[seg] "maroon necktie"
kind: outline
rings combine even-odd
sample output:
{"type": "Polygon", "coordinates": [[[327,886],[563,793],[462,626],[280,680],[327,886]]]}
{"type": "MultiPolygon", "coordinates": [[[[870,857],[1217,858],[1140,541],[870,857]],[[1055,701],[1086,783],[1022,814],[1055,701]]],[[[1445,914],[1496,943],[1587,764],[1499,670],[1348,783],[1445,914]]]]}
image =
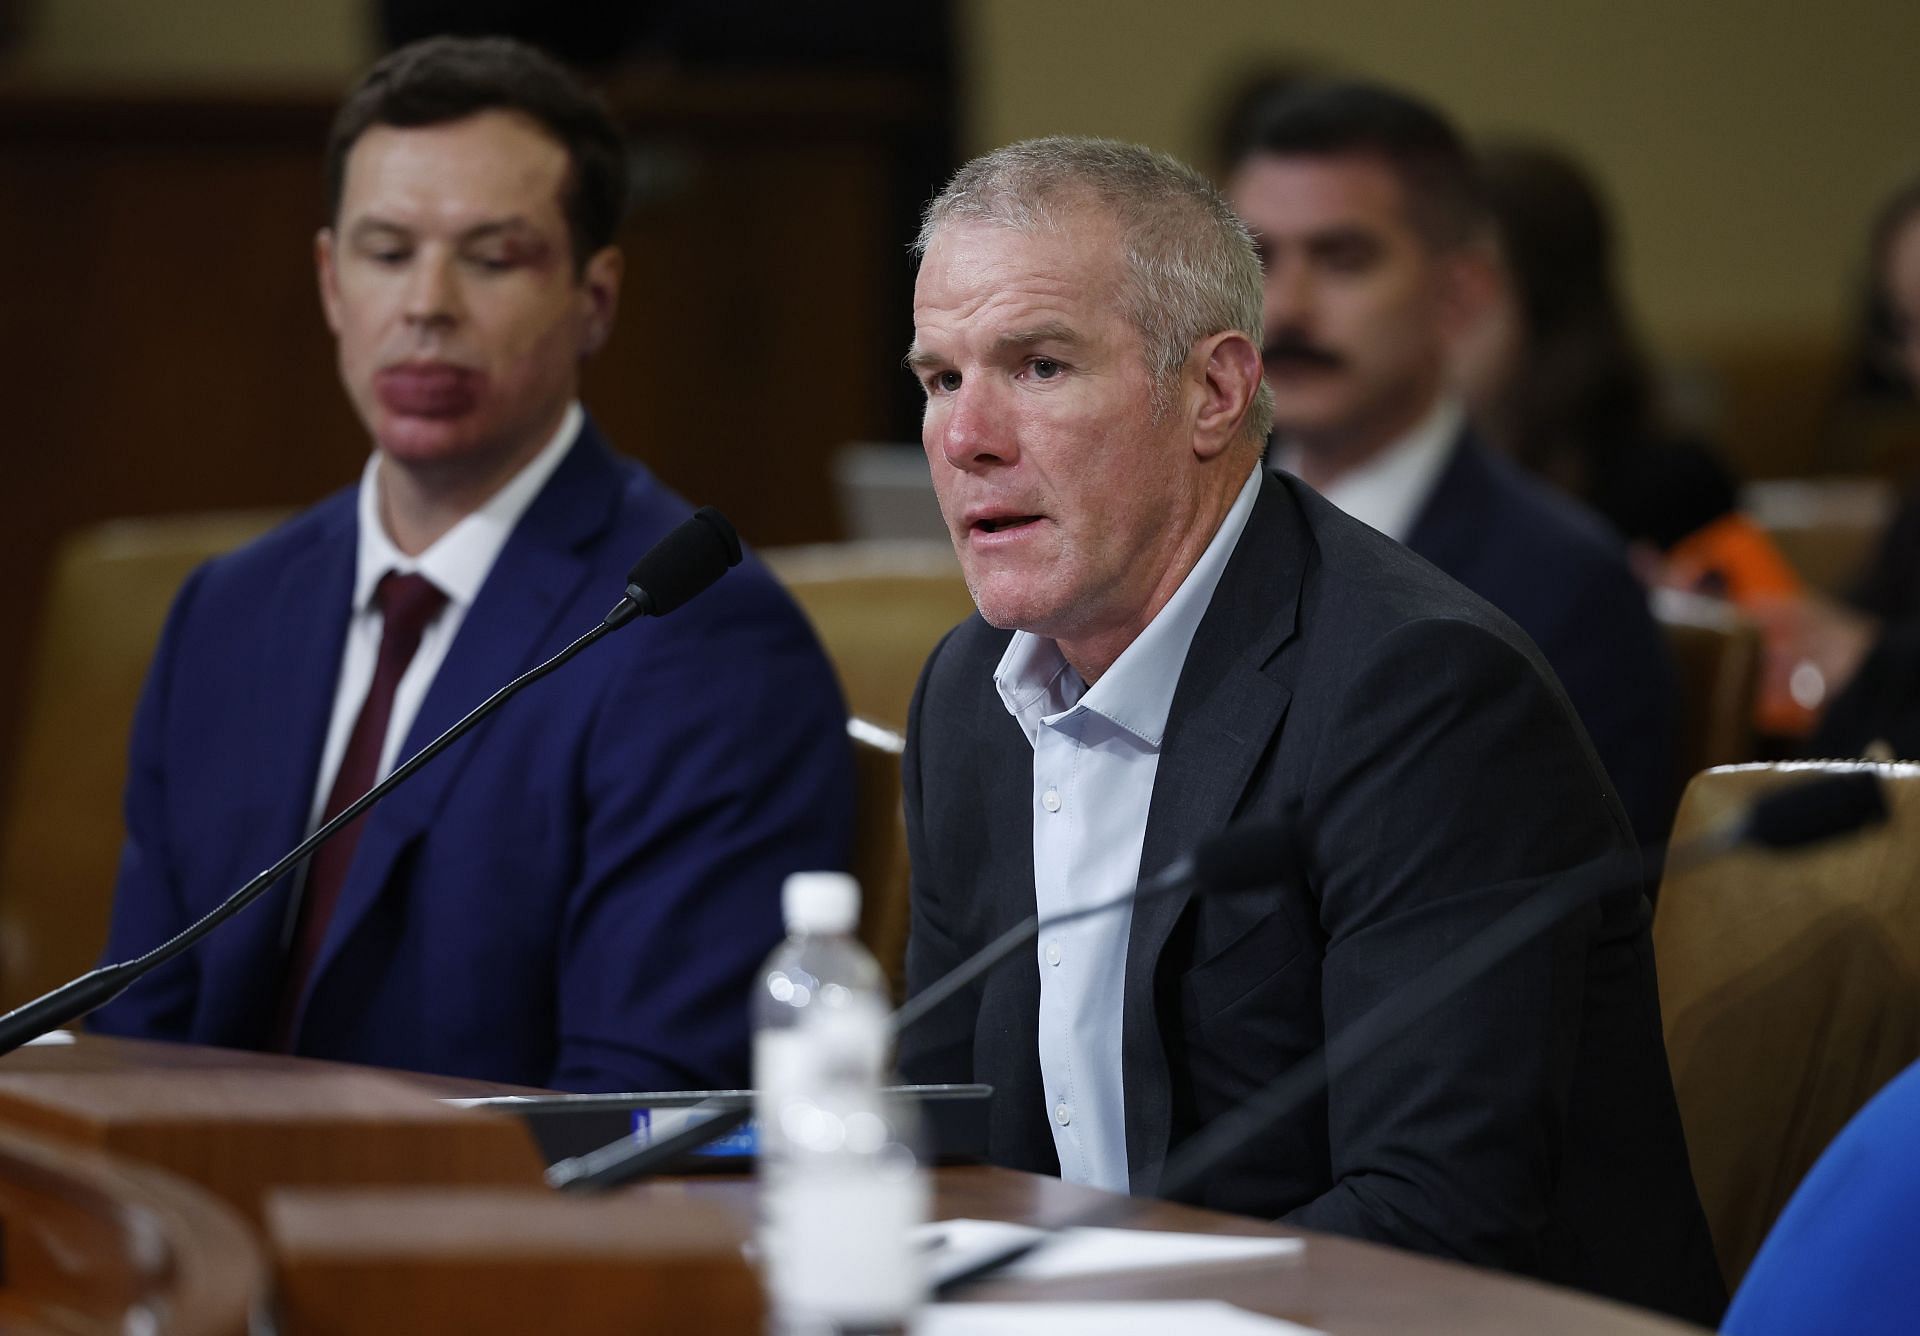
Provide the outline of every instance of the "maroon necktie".
{"type": "MultiPolygon", "coordinates": [[[[424,629],[444,607],[447,595],[422,575],[390,572],[381,578],[374,597],[384,619],[376,669],[346,746],[320,822],[324,825],[375,784],[397,686],[417,650],[424,629]]],[[[285,976],[276,1033],[276,1049],[291,1051],[294,1016],[352,863],[368,815],[362,813],[313,854],[308,865],[300,918],[285,976]]]]}

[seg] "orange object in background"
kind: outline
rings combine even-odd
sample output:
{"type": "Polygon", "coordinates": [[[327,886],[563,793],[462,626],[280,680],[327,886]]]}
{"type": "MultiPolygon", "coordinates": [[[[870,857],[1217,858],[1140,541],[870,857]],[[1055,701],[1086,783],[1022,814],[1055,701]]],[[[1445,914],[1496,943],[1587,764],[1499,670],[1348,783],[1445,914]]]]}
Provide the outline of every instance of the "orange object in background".
{"type": "Polygon", "coordinates": [[[1781,616],[1783,609],[1800,602],[1807,595],[1804,583],[1765,531],[1746,515],[1731,511],[1678,541],[1666,555],[1665,583],[1725,599],[1746,613],[1757,614],[1765,646],[1754,711],[1756,730],[1766,737],[1803,738],[1813,730],[1821,701],[1803,689],[1797,697],[1792,679],[1802,663],[1791,628],[1795,619],[1781,616]]]}
{"type": "Polygon", "coordinates": [[[1798,597],[1805,591],[1803,582],[1765,531],[1741,512],[1729,512],[1678,541],[1667,553],[1669,581],[1682,587],[1722,597],[1745,609],[1760,601],[1798,597]]]}

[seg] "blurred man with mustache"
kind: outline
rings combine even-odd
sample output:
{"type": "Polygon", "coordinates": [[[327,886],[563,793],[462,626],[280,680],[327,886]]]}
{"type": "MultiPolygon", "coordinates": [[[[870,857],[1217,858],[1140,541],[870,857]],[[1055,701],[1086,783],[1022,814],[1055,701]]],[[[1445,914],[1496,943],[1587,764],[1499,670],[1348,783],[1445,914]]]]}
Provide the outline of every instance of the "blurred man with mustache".
{"type": "MultiPolygon", "coordinates": [[[[361,483],[194,575],[176,600],[136,723],[127,802],[128,831],[107,956],[132,958],[190,923],[515,675],[547,658],[607,613],[633,560],[688,515],[688,505],[607,444],[578,402],[581,363],[607,339],[620,289],[625,147],[605,108],[548,58],[510,41],[436,39],[401,49],[374,67],[337,115],[328,151],[329,221],[316,240],[320,293],[347,392],[373,441],[361,483]]],[[[745,1081],[749,983],[780,931],[778,890],[787,871],[843,865],[852,802],[842,706],[830,670],[798,611],[751,558],[670,620],[636,624],[538,684],[348,828],[254,907],[96,1015],[98,1029],[580,1090],[732,1086],[745,1081]]]]}
{"type": "Polygon", "coordinates": [[[1449,357],[1487,291],[1490,235],[1468,150],[1439,112],[1399,92],[1362,83],[1308,83],[1283,91],[1255,122],[1247,152],[1229,173],[1228,199],[1253,231],[1264,265],[1263,364],[1275,400],[1275,440],[1268,461],[1295,474],[1349,513],[1412,548],[1512,617],[1541,649],[1585,723],[1642,841],[1664,840],[1676,789],[1673,678],[1662,640],[1620,544],[1599,519],[1480,445],[1449,389],[1449,357]]]}

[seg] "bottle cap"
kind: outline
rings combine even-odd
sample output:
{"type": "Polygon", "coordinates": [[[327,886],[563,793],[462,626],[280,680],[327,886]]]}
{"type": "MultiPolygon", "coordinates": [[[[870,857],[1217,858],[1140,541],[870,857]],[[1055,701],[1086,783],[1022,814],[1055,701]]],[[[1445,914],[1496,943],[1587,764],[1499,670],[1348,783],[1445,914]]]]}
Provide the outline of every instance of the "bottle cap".
{"type": "Polygon", "coordinates": [[[786,929],[790,934],[807,933],[847,934],[853,931],[859,920],[860,888],[853,876],[838,872],[798,872],[788,875],[783,887],[782,906],[786,929]]]}

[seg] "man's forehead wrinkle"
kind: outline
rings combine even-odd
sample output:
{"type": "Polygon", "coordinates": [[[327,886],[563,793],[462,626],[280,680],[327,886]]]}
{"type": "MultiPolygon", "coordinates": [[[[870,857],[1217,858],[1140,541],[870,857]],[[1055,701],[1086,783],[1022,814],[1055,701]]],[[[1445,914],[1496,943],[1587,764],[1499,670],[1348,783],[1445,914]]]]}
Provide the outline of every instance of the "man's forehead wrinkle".
{"type": "Polygon", "coordinates": [[[1232,189],[1233,197],[1256,213],[1270,213],[1269,205],[1277,199],[1291,200],[1295,214],[1305,216],[1284,231],[1274,229],[1271,216],[1264,220],[1269,226],[1248,225],[1258,239],[1273,245],[1304,246],[1322,238],[1339,240],[1362,236],[1381,242],[1392,242],[1397,228],[1420,235],[1417,201],[1390,163],[1373,155],[1361,154],[1326,157],[1271,157],[1241,169],[1232,189]],[[1292,179],[1283,184],[1275,175],[1285,173],[1292,179]]]}
{"type": "MultiPolygon", "coordinates": [[[[537,229],[534,222],[519,212],[498,217],[485,218],[462,227],[458,235],[464,239],[473,239],[501,233],[535,233],[537,229]]],[[[351,222],[349,229],[351,235],[379,232],[410,234],[418,230],[417,225],[410,221],[371,211],[351,222]]]]}
{"type": "Polygon", "coordinates": [[[909,354],[910,361],[944,360],[947,354],[928,350],[970,341],[989,351],[1002,351],[1046,340],[1085,341],[1064,306],[1064,299],[1075,290],[1072,284],[1061,282],[1053,292],[1005,288],[969,295],[968,301],[954,307],[919,306],[916,311],[916,337],[909,354]]]}
{"type": "Polygon", "coordinates": [[[1392,237],[1378,228],[1358,223],[1343,223],[1289,233],[1270,233],[1260,236],[1260,242],[1270,261],[1291,254],[1313,257],[1328,252],[1345,251],[1357,246],[1383,250],[1391,245],[1392,237]]]}
{"type": "Polygon", "coordinates": [[[909,368],[924,371],[961,362],[1004,360],[1045,339],[1084,348],[1104,338],[1094,315],[1121,293],[1123,263],[1103,220],[1039,233],[981,220],[957,219],[940,228],[927,249],[916,289],[914,309],[915,334],[906,358],[909,368]]]}
{"type": "MultiPolygon", "coordinates": [[[[444,164],[446,149],[441,126],[411,127],[376,126],[368,130],[348,155],[339,216],[350,224],[366,216],[400,227],[451,227],[463,230],[519,219],[534,225],[526,211],[530,203],[552,199],[555,218],[564,221],[564,195],[569,166],[564,148],[542,135],[538,142],[510,142],[498,148],[483,171],[448,174],[444,164]]],[[[468,122],[458,120],[447,125],[458,129],[468,122]]]]}

